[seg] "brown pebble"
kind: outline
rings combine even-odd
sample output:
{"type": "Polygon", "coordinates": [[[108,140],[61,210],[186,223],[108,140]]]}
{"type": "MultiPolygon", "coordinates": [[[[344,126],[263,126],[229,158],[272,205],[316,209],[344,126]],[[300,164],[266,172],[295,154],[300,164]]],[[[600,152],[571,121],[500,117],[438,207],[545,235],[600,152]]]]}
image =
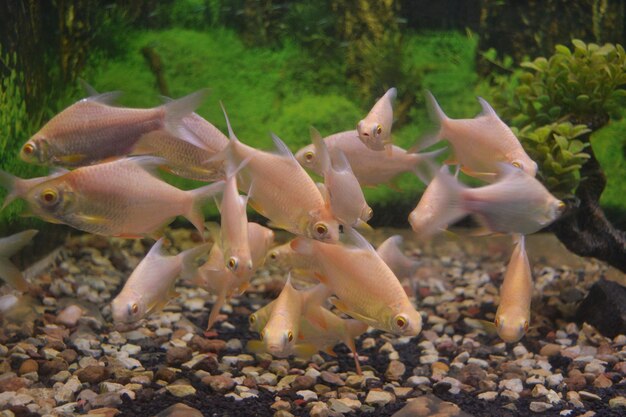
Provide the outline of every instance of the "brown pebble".
{"type": "Polygon", "coordinates": [[[202,417],[203,415],[200,411],[187,405],[180,403],[178,403],[167,408],[153,417],[202,417]]]}
{"type": "Polygon", "coordinates": [[[177,347],[173,346],[175,347],[171,347],[167,350],[166,357],[166,361],[168,365],[179,365],[190,360],[192,357],[192,350],[188,347],[177,347]]]}
{"type": "Polygon", "coordinates": [[[247,387],[251,389],[258,389],[256,381],[253,377],[247,376],[244,379],[242,384],[247,387]]]}
{"type": "Polygon", "coordinates": [[[594,380],[593,385],[598,388],[608,388],[612,386],[613,385],[612,381],[603,374],[601,374],[594,380]]]}
{"type": "Polygon", "coordinates": [[[86,383],[93,384],[97,384],[103,381],[109,377],[110,373],[107,368],[103,366],[95,365],[90,365],[76,372],[75,374],[81,382],[86,383]]]}
{"type": "Polygon", "coordinates": [[[569,373],[567,378],[564,379],[564,381],[567,385],[568,389],[578,391],[586,387],[587,382],[584,375],[577,369],[572,369],[569,373]]]}
{"type": "Polygon", "coordinates": [[[292,388],[297,391],[300,390],[307,390],[313,387],[315,383],[315,379],[313,377],[306,375],[303,375],[296,377],[292,384],[292,388]]]}
{"type": "Polygon", "coordinates": [[[207,357],[198,362],[193,368],[195,370],[201,370],[206,371],[214,375],[218,370],[219,364],[216,354],[209,353],[207,357]]]}
{"type": "Polygon", "coordinates": [[[177,372],[169,368],[165,367],[160,367],[156,372],[154,377],[155,381],[162,380],[166,382],[170,383],[175,379],[177,372]]]}
{"type": "Polygon", "coordinates": [[[226,342],[222,340],[218,339],[207,339],[197,335],[196,335],[189,341],[188,345],[193,351],[197,351],[201,353],[209,353],[207,352],[215,353],[219,353],[226,348],[226,342]]]}
{"type": "Polygon", "coordinates": [[[214,391],[218,393],[224,393],[229,391],[233,389],[235,385],[235,381],[231,378],[227,376],[223,375],[210,375],[202,378],[201,382],[210,387],[214,391]]]}
{"type": "Polygon", "coordinates": [[[562,346],[557,344],[549,343],[548,343],[540,349],[540,355],[550,357],[554,356],[559,355],[562,350],[562,346]]]}
{"type": "Polygon", "coordinates": [[[20,375],[22,375],[33,372],[37,372],[39,368],[38,364],[35,360],[31,359],[26,359],[28,360],[23,361],[19,368],[18,373],[20,375]]]}
{"type": "Polygon", "coordinates": [[[66,349],[66,347],[65,343],[61,340],[60,340],[49,338],[46,344],[46,347],[52,349],[56,350],[60,352],[66,349]]]}
{"type": "Polygon", "coordinates": [[[43,376],[52,375],[64,370],[68,370],[68,365],[65,361],[61,359],[56,358],[48,361],[43,361],[39,363],[39,374],[43,376]]]}
{"type": "Polygon", "coordinates": [[[330,384],[341,386],[345,385],[344,381],[342,380],[340,376],[334,373],[327,371],[322,371],[320,376],[322,380],[330,384]]]}
{"type": "Polygon", "coordinates": [[[385,373],[385,378],[389,381],[397,381],[401,379],[404,374],[406,370],[405,365],[401,362],[397,360],[392,360],[389,365],[385,373]]]}
{"type": "Polygon", "coordinates": [[[5,378],[0,380],[0,392],[13,391],[18,391],[19,389],[27,387],[29,385],[29,381],[27,379],[19,377],[11,377],[5,378]]]}
{"type": "Polygon", "coordinates": [[[450,375],[451,376],[457,379],[464,384],[477,388],[479,387],[481,381],[485,380],[487,376],[487,372],[478,365],[473,363],[469,363],[458,371],[458,375],[456,372],[450,375]]]}
{"type": "Polygon", "coordinates": [[[110,408],[106,407],[107,408],[101,408],[93,409],[88,412],[87,416],[100,417],[114,417],[121,413],[120,411],[114,408],[110,408]]]}
{"type": "Polygon", "coordinates": [[[72,364],[73,363],[77,360],[78,356],[77,352],[73,349],[64,349],[60,354],[61,358],[65,360],[68,364],[72,364]]]}

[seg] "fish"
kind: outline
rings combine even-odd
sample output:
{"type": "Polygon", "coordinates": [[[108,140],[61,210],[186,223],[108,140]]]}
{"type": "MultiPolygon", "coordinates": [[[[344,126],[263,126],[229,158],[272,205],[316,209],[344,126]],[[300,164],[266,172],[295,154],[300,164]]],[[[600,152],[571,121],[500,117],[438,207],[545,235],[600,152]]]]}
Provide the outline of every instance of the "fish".
{"type": "Polygon", "coordinates": [[[291,283],[289,276],[283,289],[272,305],[267,322],[260,333],[260,337],[263,344],[249,342],[247,346],[250,351],[256,352],[264,348],[264,350],[276,357],[289,357],[295,350],[296,340],[298,339],[300,318],[302,314],[303,304],[303,298],[301,292],[295,289],[291,283]]]}
{"type": "Polygon", "coordinates": [[[4,209],[6,207],[13,201],[18,198],[23,198],[32,187],[57,176],[62,175],[70,171],[60,168],[56,168],[50,175],[28,179],[18,178],[4,171],[0,170],[0,186],[10,190],[5,199],[0,210],[4,209]]]}
{"type": "Polygon", "coordinates": [[[375,328],[399,335],[414,336],[420,333],[422,326],[421,314],[415,310],[398,279],[373,248],[355,229],[349,229],[345,232],[356,245],[330,244],[300,237],[293,240],[291,245],[296,252],[312,256],[317,264],[316,276],[318,280],[330,288],[337,297],[333,303],[340,311],[375,328]]]}
{"type": "Polygon", "coordinates": [[[312,270],[315,266],[315,260],[310,256],[305,254],[301,254],[295,251],[291,246],[291,241],[275,247],[269,251],[267,256],[268,260],[268,264],[284,268],[288,268],[292,270],[312,270]]]}
{"type": "Polygon", "coordinates": [[[430,223],[422,228],[422,236],[430,236],[438,230],[468,214],[474,215],[489,233],[499,233],[503,234],[518,233],[526,235],[536,232],[550,224],[560,217],[566,208],[566,204],[552,195],[538,180],[523,171],[505,163],[499,163],[498,182],[477,188],[469,188],[461,184],[445,170],[441,170],[433,180],[442,182],[441,188],[442,192],[436,205],[435,214],[430,223]]]}
{"type": "Polygon", "coordinates": [[[397,92],[396,88],[390,88],[374,105],[366,117],[357,123],[358,138],[370,149],[374,151],[380,151],[385,150],[389,157],[393,154],[391,131],[393,120],[393,102],[397,96],[397,92]]]}
{"type": "Polygon", "coordinates": [[[227,115],[224,109],[224,114],[227,122],[230,141],[225,151],[237,164],[249,158],[249,161],[238,178],[238,185],[240,190],[248,193],[248,200],[253,209],[270,220],[273,225],[295,234],[320,240],[336,242],[339,238],[339,223],[332,213],[329,204],[311,178],[297,161],[287,146],[277,136],[273,135],[274,144],[278,150],[278,154],[258,150],[240,142],[234,134],[227,115]]]}
{"type": "Polygon", "coordinates": [[[111,308],[113,319],[116,324],[133,324],[153,313],[159,311],[168,303],[170,299],[176,296],[175,285],[177,279],[180,275],[189,277],[194,275],[197,268],[194,264],[195,259],[207,252],[211,244],[205,243],[184,251],[174,256],[164,256],[162,252],[164,238],[160,238],[152,247],[148,253],[131,274],[120,292],[111,303],[111,308]]]}
{"type": "Polygon", "coordinates": [[[219,244],[220,238],[214,239],[216,243],[212,247],[207,260],[198,270],[196,274],[190,282],[201,287],[210,292],[217,295],[217,298],[213,305],[208,319],[207,330],[211,328],[217,319],[220,310],[227,298],[235,294],[240,294],[244,292],[249,284],[250,278],[258,268],[262,267],[265,261],[266,255],[274,240],[274,232],[270,229],[253,222],[248,222],[248,232],[249,244],[252,262],[252,273],[242,280],[224,265],[224,257],[222,249],[219,244]]]}
{"type": "Polygon", "coordinates": [[[156,167],[162,164],[163,159],[147,156],[120,159],[100,164],[83,167],[53,178],[31,188],[25,197],[31,214],[50,222],[67,224],[77,229],[100,235],[124,237],[151,237],[157,235],[160,229],[178,215],[184,216],[195,226],[202,236],[204,229],[204,216],[201,209],[204,203],[223,189],[223,181],[218,182],[192,190],[184,191],[172,186],[156,177],[156,167]]]}
{"type": "MultiPolygon", "coordinates": [[[[436,157],[445,152],[445,148],[426,153],[412,153],[396,145],[392,146],[393,150],[391,155],[369,149],[360,141],[357,130],[335,133],[323,139],[330,152],[337,148],[343,152],[355,176],[362,187],[373,187],[382,184],[388,184],[401,174],[407,172],[414,172],[425,184],[429,183],[432,162],[436,157]]],[[[322,176],[323,172],[320,158],[314,145],[310,144],[297,151],[295,156],[302,166],[322,176]]]]}
{"type": "Polygon", "coordinates": [[[332,214],[345,226],[354,227],[370,220],[373,215],[373,210],[368,206],[359,182],[355,176],[345,155],[339,148],[333,148],[332,156],[320,134],[315,128],[311,127],[310,134],[322,167],[325,189],[328,193],[332,214]]]}
{"type": "Polygon", "coordinates": [[[26,280],[20,271],[10,260],[10,258],[28,244],[38,232],[38,230],[30,229],[0,239],[0,277],[20,292],[26,292],[30,290],[30,285],[26,280]]]}
{"type": "Polygon", "coordinates": [[[196,113],[183,117],[180,128],[190,136],[195,136],[204,146],[200,147],[181,138],[179,134],[171,132],[165,128],[152,131],[142,136],[131,150],[130,155],[150,155],[163,158],[167,162],[161,168],[165,169],[178,176],[195,180],[209,182],[217,181],[225,178],[224,160],[211,158],[224,149],[228,143],[228,138],[217,128],[196,113]]]}
{"type": "MultiPolygon", "coordinates": [[[[185,134],[180,127],[182,118],[198,107],[207,94],[207,90],[201,90],[152,109],[137,109],[117,107],[110,105],[112,100],[116,97],[117,93],[105,93],[83,99],[63,110],[49,121],[22,146],[19,156],[23,161],[40,165],[72,167],[84,166],[112,158],[127,155],[143,135],[155,130],[166,129],[177,134],[185,134]]],[[[192,142],[198,140],[190,135],[185,139],[192,142]]]]}
{"type": "MultiPolygon", "coordinates": [[[[445,188],[445,184],[442,180],[444,173],[433,178],[426,188],[421,198],[416,206],[411,212],[408,217],[408,221],[412,229],[420,239],[426,240],[439,231],[432,228],[433,222],[442,211],[446,208],[447,200],[447,193],[445,188]]],[[[456,212],[450,214],[450,217],[462,216],[462,210],[456,210],[456,212]]],[[[439,225],[439,230],[447,229],[448,223],[439,225]]],[[[447,166],[442,166],[440,171],[449,172],[447,166]]]]}
{"type": "Polygon", "coordinates": [[[249,245],[247,212],[246,211],[248,197],[239,195],[236,174],[250,161],[246,158],[237,168],[231,160],[227,161],[227,171],[223,194],[221,201],[218,205],[221,216],[221,246],[223,250],[224,262],[227,268],[233,272],[241,280],[245,280],[252,275],[253,262],[249,245]]]}
{"type": "Polygon", "coordinates": [[[413,277],[417,269],[421,263],[416,259],[405,255],[400,248],[403,242],[403,237],[399,235],[395,235],[390,237],[380,244],[376,250],[376,251],[381,258],[398,278],[409,278],[413,277]]]}
{"type": "Polygon", "coordinates": [[[490,182],[496,181],[499,170],[498,163],[507,163],[523,171],[534,178],[538,168],[537,163],[530,158],[513,132],[500,118],[488,102],[482,98],[477,97],[483,111],[473,119],[451,119],[443,111],[431,92],[427,91],[426,96],[429,112],[439,126],[439,131],[422,145],[426,146],[446,138],[450,143],[454,152],[453,164],[460,164],[462,172],[470,176],[490,182]]]}
{"type": "Polygon", "coordinates": [[[516,235],[514,249],[511,256],[500,291],[500,303],[496,312],[494,324],[501,339],[508,343],[513,343],[519,341],[524,335],[528,331],[530,319],[530,310],[533,286],[532,279],[532,274],[527,254],[525,248],[525,239],[524,235],[516,235]]]}

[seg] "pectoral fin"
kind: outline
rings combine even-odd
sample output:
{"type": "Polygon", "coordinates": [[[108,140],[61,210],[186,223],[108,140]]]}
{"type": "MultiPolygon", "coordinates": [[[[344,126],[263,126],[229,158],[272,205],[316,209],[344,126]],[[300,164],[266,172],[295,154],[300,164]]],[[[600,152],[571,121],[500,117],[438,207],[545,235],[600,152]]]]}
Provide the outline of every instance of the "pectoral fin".
{"type": "Polygon", "coordinates": [[[249,352],[254,353],[266,353],[267,351],[265,345],[262,341],[256,340],[249,340],[246,346],[246,350],[249,352]]]}
{"type": "Polygon", "coordinates": [[[73,165],[78,163],[82,161],[86,158],[86,154],[72,154],[70,155],[66,155],[57,157],[57,158],[62,164],[66,164],[73,165]]]}
{"type": "Polygon", "coordinates": [[[332,299],[331,301],[333,305],[343,313],[355,319],[362,321],[366,323],[374,323],[377,321],[372,318],[366,316],[355,312],[348,308],[346,304],[342,301],[338,299],[332,299]]]}

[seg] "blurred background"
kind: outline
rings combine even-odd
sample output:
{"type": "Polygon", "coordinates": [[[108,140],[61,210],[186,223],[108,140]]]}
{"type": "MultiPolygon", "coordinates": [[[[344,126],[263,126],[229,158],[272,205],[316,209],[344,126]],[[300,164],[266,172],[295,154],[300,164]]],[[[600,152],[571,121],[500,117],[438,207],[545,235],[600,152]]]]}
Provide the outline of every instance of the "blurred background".
{"type": "MultiPolygon", "coordinates": [[[[353,128],[389,86],[398,88],[393,134],[396,143],[408,148],[434,129],[424,104],[424,90],[431,89],[448,115],[455,118],[471,118],[481,110],[475,96],[484,96],[502,117],[529,138],[530,147],[539,142],[535,130],[549,123],[562,123],[566,99],[521,88],[527,82],[544,67],[519,66],[523,62],[553,55],[559,43],[574,51],[573,38],[592,43],[624,43],[625,1],[607,0],[547,0],[540,2],[492,0],[221,0],[151,0],[117,1],[75,0],[1,1],[0,5],[0,168],[23,178],[46,174],[47,169],[28,165],[16,158],[21,145],[56,113],[86,95],[78,80],[83,79],[100,92],[122,90],[121,106],[150,107],[161,104],[160,96],[179,97],[208,86],[211,94],[197,112],[223,131],[227,129],[218,102],[223,100],[238,138],[252,146],[271,149],[270,132],[276,132],[294,151],[310,142],[308,128],[313,124],[324,136],[353,128]],[[529,121],[522,103],[529,101],[534,119],[529,121]]],[[[615,225],[626,225],[626,125],[622,95],[608,95],[597,112],[609,122],[596,124],[576,118],[591,129],[592,148],[609,181],[599,203],[615,225]]],[[[577,185],[584,146],[572,132],[558,125],[544,135],[555,141],[558,157],[551,158],[540,178],[557,194],[570,195],[577,185]]],[[[407,215],[419,200],[423,186],[413,175],[406,174],[393,186],[365,190],[375,214],[372,224],[407,227],[407,215]]],[[[22,202],[15,202],[0,213],[0,232],[41,224],[36,220],[19,218],[22,202]]],[[[192,181],[169,177],[169,181],[183,188],[197,187],[192,181]]],[[[621,91],[626,78],[611,86],[621,91]]],[[[216,209],[206,213],[215,217],[216,209]]]]}

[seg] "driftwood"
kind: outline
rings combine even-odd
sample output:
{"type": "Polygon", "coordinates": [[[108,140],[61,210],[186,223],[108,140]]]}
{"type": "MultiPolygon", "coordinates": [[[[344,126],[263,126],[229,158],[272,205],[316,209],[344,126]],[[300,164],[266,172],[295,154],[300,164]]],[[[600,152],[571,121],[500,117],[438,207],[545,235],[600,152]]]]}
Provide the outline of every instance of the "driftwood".
{"type": "Polygon", "coordinates": [[[168,97],[170,97],[169,91],[163,72],[163,67],[161,59],[159,55],[152,46],[146,46],[141,49],[142,54],[146,60],[152,72],[156,78],[156,84],[161,95],[168,97]]]}

